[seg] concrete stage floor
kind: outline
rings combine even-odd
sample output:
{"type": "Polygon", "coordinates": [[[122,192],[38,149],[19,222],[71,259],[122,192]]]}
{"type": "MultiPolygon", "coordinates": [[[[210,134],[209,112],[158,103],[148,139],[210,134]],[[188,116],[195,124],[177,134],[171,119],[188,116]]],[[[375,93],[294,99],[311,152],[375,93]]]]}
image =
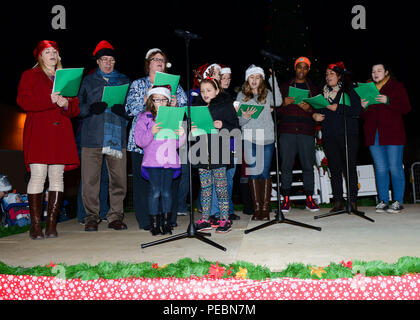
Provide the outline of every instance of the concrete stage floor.
{"type": "MultiPolygon", "coordinates": [[[[98,232],[85,232],[84,227],[74,219],[58,224],[59,238],[34,241],[30,239],[28,233],[0,238],[0,261],[12,266],[25,266],[46,265],[52,261],[56,263],[76,264],[86,262],[94,265],[102,261],[155,262],[161,265],[175,262],[184,257],[188,257],[196,261],[200,258],[227,264],[240,260],[268,267],[273,271],[283,270],[289,263],[296,262],[324,266],[332,262],[355,260],[371,261],[380,260],[391,263],[404,256],[420,256],[420,205],[411,205],[407,204],[403,214],[384,214],[375,213],[375,207],[363,207],[358,209],[365,212],[367,216],[375,220],[373,223],[353,215],[346,214],[314,220],[313,216],[328,212],[328,208],[315,213],[300,209],[292,209],[291,213],[284,214],[286,218],[311,225],[321,227],[323,231],[318,231],[283,223],[273,225],[244,235],[244,230],[252,228],[263,222],[251,221],[251,216],[236,213],[242,218],[234,222],[232,231],[225,235],[217,234],[212,230],[209,239],[227,248],[225,252],[195,238],[187,238],[141,249],[141,244],[168,237],[169,236],[152,236],[149,231],[139,230],[133,213],[127,213],[125,219],[129,230],[119,231],[108,229],[106,221],[100,224],[98,232]]],[[[189,216],[180,216],[178,220],[178,227],[174,229],[173,235],[186,232],[189,221],[189,216]]],[[[195,220],[199,219],[196,213],[195,220]]]]}

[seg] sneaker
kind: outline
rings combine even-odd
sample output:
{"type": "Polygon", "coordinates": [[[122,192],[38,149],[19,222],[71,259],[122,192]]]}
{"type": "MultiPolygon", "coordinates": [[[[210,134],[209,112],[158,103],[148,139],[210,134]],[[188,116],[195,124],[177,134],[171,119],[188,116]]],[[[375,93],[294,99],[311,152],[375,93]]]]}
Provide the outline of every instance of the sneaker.
{"type": "Polygon", "coordinates": [[[186,212],[177,212],[177,216],[187,216],[188,213],[186,212]]]}
{"type": "Polygon", "coordinates": [[[307,196],[306,199],[306,209],[312,212],[316,212],[320,210],[319,207],[315,201],[312,196],[307,196]]]}
{"type": "Polygon", "coordinates": [[[383,201],[379,201],[381,202],[377,204],[376,208],[376,212],[379,213],[383,213],[387,212],[389,208],[388,204],[383,201]]]}
{"type": "Polygon", "coordinates": [[[205,231],[212,230],[212,227],[209,221],[210,220],[205,220],[201,219],[197,221],[196,226],[197,231],[205,231]]]}
{"type": "Polygon", "coordinates": [[[214,216],[210,216],[209,220],[209,224],[210,223],[212,228],[217,228],[219,225],[219,217],[214,216]]]}
{"type": "Polygon", "coordinates": [[[240,220],[240,216],[239,216],[234,213],[233,213],[229,215],[229,219],[232,220],[240,220]]]}
{"type": "Polygon", "coordinates": [[[219,225],[216,229],[216,233],[227,233],[232,230],[232,225],[231,221],[227,219],[228,220],[219,220],[219,225]]]}
{"type": "Polygon", "coordinates": [[[283,203],[282,201],[281,207],[281,211],[284,212],[289,212],[290,210],[290,200],[289,196],[284,196],[283,203]]]}
{"type": "Polygon", "coordinates": [[[404,207],[397,201],[395,201],[395,202],[391,204],[391,206],[387,209],[387,213],[401,213],[402,209],[404,209],[404,207]]]}

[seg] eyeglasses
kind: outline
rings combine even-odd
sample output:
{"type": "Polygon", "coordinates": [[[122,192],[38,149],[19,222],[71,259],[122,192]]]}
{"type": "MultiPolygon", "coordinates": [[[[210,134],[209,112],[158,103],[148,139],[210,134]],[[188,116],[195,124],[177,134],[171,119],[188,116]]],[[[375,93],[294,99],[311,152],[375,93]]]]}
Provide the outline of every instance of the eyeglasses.
{"type": "Polygon", "coordinates": [[[156,57],[152,58],[149,60],[156,62],[160,62],[164,63],[166,61],[164,59],[160,58],[154,58],[156,57]]]}
{"type": "Polygon", "coordinates": [[[100,58],[99,60],[103,63],[108,63],[113,64],[115,63],[115,59],[108,59],[100,58]]]}
{"type": "Polygon", "coordinates": [[[155,103],[162,103],[170,101],[167,99],[155,99],[157,98],[151,100],[155,103]]]}

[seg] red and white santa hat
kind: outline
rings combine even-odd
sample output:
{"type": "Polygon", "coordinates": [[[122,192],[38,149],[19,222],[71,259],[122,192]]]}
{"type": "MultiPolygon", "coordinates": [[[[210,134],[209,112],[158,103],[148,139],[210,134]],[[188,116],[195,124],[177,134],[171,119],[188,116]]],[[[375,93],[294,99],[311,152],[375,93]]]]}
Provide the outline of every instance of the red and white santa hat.
{"type": "Polygon", "coordinates": [[[232,73],[230,68],[226,66],[221,64],[220,67],[221,65],[221,75],[226,74],[230,74],[232,73]]]}
{"type": "MultiPolygon", "coordinates": [[[[163,54],[163,51],[161,49],[157,48],[153,48],[149,50],[148,50],[145,57],[146,61],[150,56],[151,54],[156,53],[158,52],[163,54]]],[[[171,68],[171,66],[172,66],[170,62],[167,62],[166,65],[167,68],[171,68]]]]}
{"type": "Polygon", "coordinates": [[[150,96],[154,94],[159,94],[165,96],[170,102],[171,98],[171,87],[170,85],[167,85],[163,86],[154,86],[149,89],[146,95],[146,99],[149,99],[150,96]]]}
{"type": "Polygon", "coordinates": [[[255,66],[253,63],[251,66],[250,65],[246,71],[245,77],[245,81],[247,81],[249,77],[250,76],[254,74],[258,74],[262,75],[262,78],[265,79],[265,75],[264,71],[261,67],[255,66]]]}

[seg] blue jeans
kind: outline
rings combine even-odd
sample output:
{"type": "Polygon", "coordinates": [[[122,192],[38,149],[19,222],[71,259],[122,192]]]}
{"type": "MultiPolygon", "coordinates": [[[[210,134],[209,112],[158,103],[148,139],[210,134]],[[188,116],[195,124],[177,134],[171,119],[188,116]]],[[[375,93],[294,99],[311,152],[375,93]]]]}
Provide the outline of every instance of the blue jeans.
{"type": "Polygon", "coordinates": [[[175,210],[174,215],[178,212],[188,212],[188,209],[186,201],[187,200],[187,196],[189,192],[189,165],[187,164],[182,164],[181,167],[181,175],[179,184],[178,195],[178,201],[177,212],[175,210]]]}
{"type": "MultiPolygon", "coordinates": [[[[229,196],[229,214],[233,214],[234,212],[232,197],[233,189],[233,179],[235,174],[236,168],[236,163],[233,168],[231,168],[226,171],[227,181],[227,185],[229,196]]],[[[210,215],[213,216],[218,216],[220,212],[219,205],[219,203],[214,185],[213,184],[212,202],[211,207],[211,211],[210,215]]]]}
{"type": "Polygon", "coordinates": [[[159,212],[159,203],[161,198],[161,201],[163,213],[167,213],[171,212],[172,208],[172,183],[174,171],[170,169],[160,168],[147,168],[147,173],[148,171],[150,185],[149,204],[150,215],[157,215],[159,212]]]}
{"type": "Polygon", "coordinates": [[[402,203],[403,201],[405,186],[405,177],[402,160],[403,160],[403,153],[404,145],[379,145],[378,139],[378,131],[375,138],[375,144],[369,147],[374,162],[377,187],[379,196],[379,200],[389,203],[389,193],[390,175],[391,175],[393,191],[393,199],[402,203]]]}
{"type": "Polygon", "coordinates": [[[274,143],[266,145],[257,145],[244,140],[244,152],[245,160],[248,165],[246,172],[250,179],[266,179],[270,178],[270,174],[272,159],[274,151],[274,143]]]}
{"type": "MultiPolygon", "coordinates": [[[[109,205],[108,200],[109,196],[108,181],[108,170],[106,165],[106,161],[103,161],[101,174],[100,191],[99,195],[100,201],[100,215],[101,219],[106,219],[107,214],[109,210],[109,205]]],[[[77,216],[79,222],[84,222],[86,215],[86,211],[82,199],[82,186],[81,182],[78,190],[77,207],[77,216]]]]}

